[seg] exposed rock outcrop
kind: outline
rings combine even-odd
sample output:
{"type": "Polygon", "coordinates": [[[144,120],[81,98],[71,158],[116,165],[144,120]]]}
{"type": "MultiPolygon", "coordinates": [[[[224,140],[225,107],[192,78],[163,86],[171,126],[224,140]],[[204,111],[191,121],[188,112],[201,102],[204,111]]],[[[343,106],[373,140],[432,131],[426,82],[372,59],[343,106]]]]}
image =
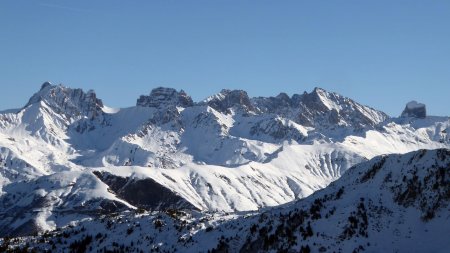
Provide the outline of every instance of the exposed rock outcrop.
{"type": "Polygon", "coordinates": [[[103,102],[97,98],[96,93],[92,90],[85,92],[81,89],[73,89],[60,85],[53,85],[48,82],[42,83],[42,85],[40,90],[31,97],[25,108],[34,103],[44,102],[57,113],[66,116],[66,118],[81,118],[85,117],[92,119],[102,114],[103,102]]]}
{"type": "Polygon", "coordinates": [[[216,110],[220,112],[227,113],[230,108],[235,108],[242,109],[246,111],[254,111],[255,109],[246,91],[240,90],[233,90],[223,89],[220,93],[207,99],[205,103],[216,110]]]}
{"type": "Polygon", "coordinates": [[[415,101],[408,102],[404,110],[401,115],[401,117],[407,117],[424,118],[427,116],[426,113],[426,108],[425,104],[419,103],[415,101]]]}
{"type": "Polygon", "coordinates": [[[194,105],[192,98],[182,90],[178,91],[174,90],[176,89],[170,88],[159,87],[152,90],[149,96],[142,95],[137,101],[137,106],[150,107],[155,107],[160,108],[158,107],[173,106],[178,106],[186,108],[194,105]]]}
{"type": "Polygon", "coordinates": [[[140,179],[135,179],[127,177],[126,178],[117,176],[106,172],[95,171],[94,174],[101,180],[108,185],[110,190],[129,203],[137,207],[150,210],[181,209],[197,210],[197,208],[180,196],[150,178],[140,179]]]}

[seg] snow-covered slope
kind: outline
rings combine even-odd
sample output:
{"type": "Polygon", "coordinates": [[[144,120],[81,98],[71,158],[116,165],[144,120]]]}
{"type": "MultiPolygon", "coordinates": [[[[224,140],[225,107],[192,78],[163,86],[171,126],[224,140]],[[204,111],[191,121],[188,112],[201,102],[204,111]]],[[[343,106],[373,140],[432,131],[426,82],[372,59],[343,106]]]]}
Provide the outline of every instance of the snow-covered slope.
{"type": "Polygon", "coordinates": [[[326,188],[304,199],[278,207],[255,212],[228,214],[204,214],[171,210],[156,213],[134,212],[82,221],[58,231],[35,237],[20,238],[14,241],[3,241],[3,248],[20,248],[26,245],[31,249],[48,250],[55,252],[83,251],[92,252],[104,251],[135,252],[223,252],[448,252],[450,248],[448,237],[450,233],[450,150],[446,149],[421,150],[401,155],[388,155],[380,156],[351,168],[339,179],[326,188]]]}
{"type": "Polygon", "coordinates": [[[23,108],[0,113],[0,203],[4,202],[0,209],[0,214],[6,217],[0,228],[24,233],[19,227],[27,222],[36,225],[37,230],[51,229],[77,220],[76,212],[92,217],[116,210],[184,208],[206,211],[249,211],[282,204],[307,196],[336,180],[350,167],[378,155],[393,153],[404,153],[420,149],[450,148],[450,119],[446,117],[434,117],[416,118],[412,117],[390,118],[384,113],[363,105],[343,96],[317,88],[310,93],[290,96],[283,93],[275,97],[263,98],[250,98],[244,90],[224,90],[196,104],[184,91],[160,87],[139,98],[136,106],[120,109],[108,108],[93,92],[45,83],[23,108]],[[155,195],[141,194],[142,201],[129,195],[130,189],[157,191],[167,196],[166,203],[155,195]],[[73,217],[62,211],[68,204],[76,213],[73,217]],[[5,210],[20,210],[20,217],[11,217],[5,210]],[[45,198],[46,208],[42,208],[36,203],[45,198]],[[71,185],[81,179],[92,183],[71,185]],[[9,199],[19,195],[20,202],[9,199]],[[62,178],[59,184],[54,178],[62,178]]]}

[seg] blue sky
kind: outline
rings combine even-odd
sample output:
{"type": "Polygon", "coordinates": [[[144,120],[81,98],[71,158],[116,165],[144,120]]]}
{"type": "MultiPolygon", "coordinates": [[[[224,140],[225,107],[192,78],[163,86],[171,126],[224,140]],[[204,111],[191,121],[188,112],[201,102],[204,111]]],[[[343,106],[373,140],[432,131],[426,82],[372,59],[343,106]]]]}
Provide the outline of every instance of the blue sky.
{"type": "Polygon", "coordinates": [[[196,101],[226,88],[247,90],[250,96],[271,96],[283,91],[289,94],[311,91],[316,86],[340,93],[394,116],[399,115],[408,101],[414,99],[427,104],[429,114],[450,116],[450,0],[418,1],[355,1],[247,0],[137,1],[98,0],[94,1],[40,0],[1,0],[0,5],[0,109],[22,107],[44,81],[87,89],[94,89],[107,105],[118,107],[132,106],[140,94],[148,94],[155,86],[168,86],[187,91],[196,101]]]}

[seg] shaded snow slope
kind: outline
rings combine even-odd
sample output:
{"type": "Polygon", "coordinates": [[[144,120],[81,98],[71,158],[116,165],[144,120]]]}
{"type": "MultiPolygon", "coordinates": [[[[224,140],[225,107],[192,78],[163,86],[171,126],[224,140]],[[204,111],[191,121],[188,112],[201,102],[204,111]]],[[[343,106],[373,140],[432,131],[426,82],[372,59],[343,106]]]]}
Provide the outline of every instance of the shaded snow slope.
{"type": "Polygon", "coordinates": [[[203,214],[170,210],[165,212],[147,213],[123,213],[117,216],[105,216],[100,219],[85,220],[56,232],[4,242],[4,247],[19,248],[27,244],[33,249],[61,252],[83,249],[90,253],[100,250],[115,250],[129,252],[151,251],[162,252],[447,252],[450,248],[448,237],[450,230],[449,202],[450,198],[450,149],[438,149],[436,150],[421,150],[401,155],[384,155],[352,167],[340,178],[327,187],[306,198],[275,208],[270,208],[257,212],[226,214],[203,214]]]}

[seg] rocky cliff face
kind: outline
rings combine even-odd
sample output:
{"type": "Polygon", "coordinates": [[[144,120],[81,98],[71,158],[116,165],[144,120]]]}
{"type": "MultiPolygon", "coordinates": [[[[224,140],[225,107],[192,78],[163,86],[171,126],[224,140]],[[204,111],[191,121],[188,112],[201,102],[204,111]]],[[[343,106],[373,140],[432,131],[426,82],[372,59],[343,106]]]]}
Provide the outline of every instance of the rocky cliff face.
{"type": "Polygon", "coordinates": [[[250,99],[246,91],[240,90],[233,90],[223,89],[219,94],[212,96],[203,102],[209,106],[220,112],[225,113],[230,113],[229,109],[240,109],[247,112],[255,110],[250,99]]]}
{"type": "Polygon", "coordinates": [[[41,102],[45,103],[58,114],[63,115],[69,119],[79,119],[85,117],[89,119],[94,119],[102,114],[103,102],[99,99],[97,99],[95,92],[91,90],[85,93],[82,89],[73,89],[65,87],[61,85],[51,85],[48,81],[42,85],[40,90],[30,98],[29,102],[26,104],[25,108],[33,104],[41,102]]]}
{"type": "Polygon", "coordinates": [[[137,101],[137,106],[161,108],[171,106],[189,107],[194,105],[191,97],[186,94],[183,90],[177,91],[171,88],[158,87],[152,90],[149,96],[142,95],[137,101]]]}
{"type": "Polygon", "coordinates": [[[153,210],[179,209],[198,210],[197,208],[178,195],[158,183],[154,180],[149,178],[143,179],[134,179],[127,177],[126,178],[114,175],[110,173],[97,171],[92,172],[109,187],[110,191],[115,193],[118,196],[134,206],[140,208],[152,211],[153,210]]]}
{"type": "Polygon", "coordinates": [[[426,112],[426,108],[425,104],[419,103],[415,101],[412,101],[408,103],[405,108],[401,115],[401,117],[407,117],[424,118],[427,116],[426,112]]]}

